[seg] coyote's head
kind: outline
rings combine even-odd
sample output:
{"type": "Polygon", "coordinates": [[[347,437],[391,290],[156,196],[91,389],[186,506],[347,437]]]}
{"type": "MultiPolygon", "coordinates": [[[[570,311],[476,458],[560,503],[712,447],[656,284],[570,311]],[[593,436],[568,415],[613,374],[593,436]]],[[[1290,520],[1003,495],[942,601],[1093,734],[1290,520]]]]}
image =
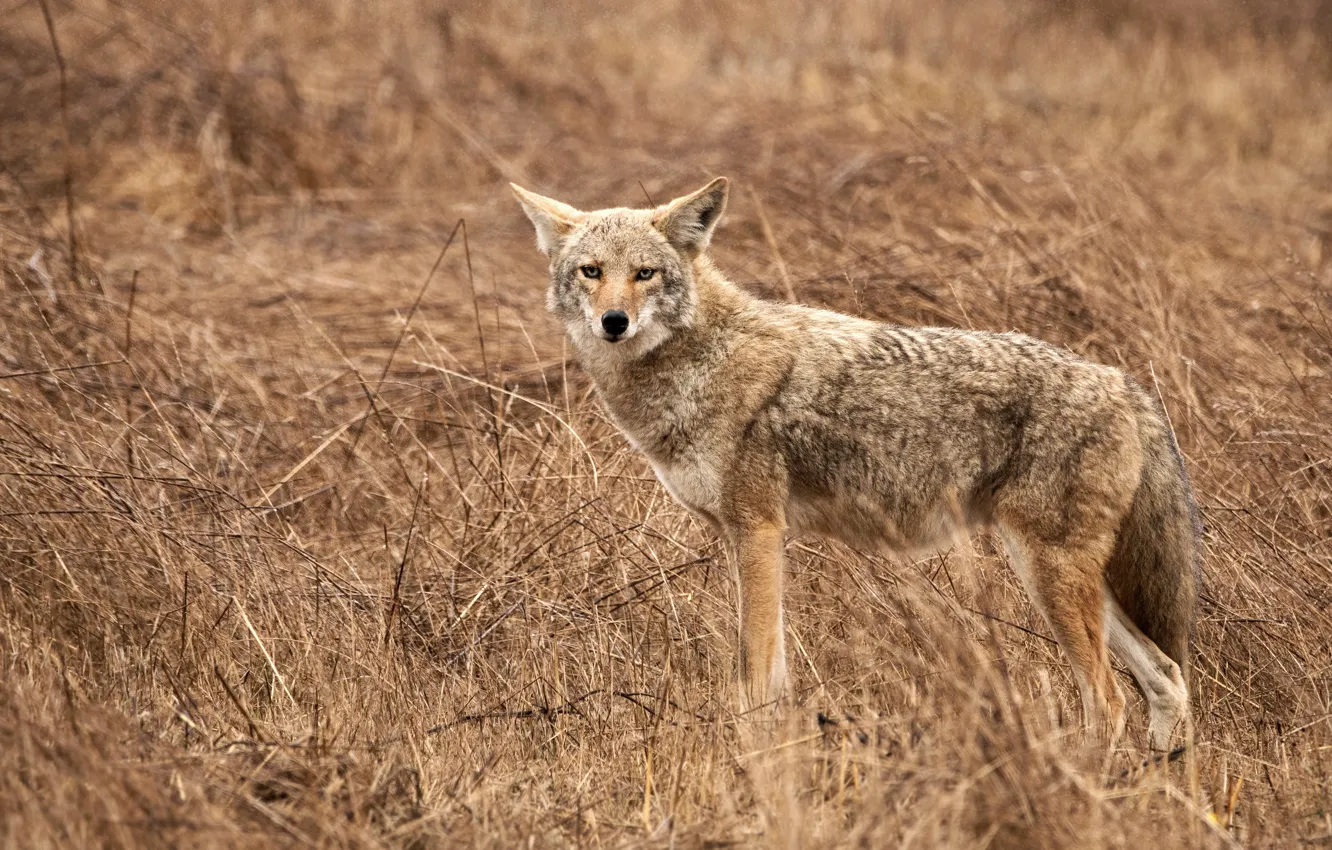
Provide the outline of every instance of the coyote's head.
{"type": "Polygon", "coordinates": [[[719,177],[700,190],[650,210],[618,208],[586,212],[515,186],[511,186],[536,229],[538,248],[550,258],[551,283],[547,300],[548,309],[562,319],[575,344],[581,348],[618,346],[616,350],[630,356],[640,356],[657,347],[679,329],[690,326],[697,301],[693,262],[705,249],[727,202],[727,179],[719,177]]]}

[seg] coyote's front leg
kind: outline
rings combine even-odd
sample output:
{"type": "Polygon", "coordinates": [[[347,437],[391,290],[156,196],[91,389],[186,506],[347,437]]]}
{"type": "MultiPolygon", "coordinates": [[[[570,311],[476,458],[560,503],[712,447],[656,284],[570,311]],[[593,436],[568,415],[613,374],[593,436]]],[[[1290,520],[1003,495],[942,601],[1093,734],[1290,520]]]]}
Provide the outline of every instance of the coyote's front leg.
{"type": "Polygon", "coordinates": [[[740,664],[742,707],[747,710],[773,702],[782,696],[786,675],[783,629],[782,600],[784,528],[776,522],[761,522],[728,529],[739,578],[740,664]]]}

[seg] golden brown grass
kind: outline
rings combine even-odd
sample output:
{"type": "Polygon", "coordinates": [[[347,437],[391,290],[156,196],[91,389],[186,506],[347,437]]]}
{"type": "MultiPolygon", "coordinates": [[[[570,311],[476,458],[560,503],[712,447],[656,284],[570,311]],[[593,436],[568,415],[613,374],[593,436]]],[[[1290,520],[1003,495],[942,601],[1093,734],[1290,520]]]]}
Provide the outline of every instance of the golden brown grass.
{"type": "Polygon", "coordinates": [[[1137,2],[750,3],[566,4],[140,4],[124,0],[49,3],[67,67],[77,267],[70,268],[58,75],[38,3],[0,9],[0,814],[6,846],[1145,846],[1318,846],[1332,841],[1332,192],[1328,3],[1137,2]],[[1124,745],[1105,759],[1081,739],[1068,669],[986,540],[911,562],[805,539],[792,542],[789,605],[794,702],[775,731],[733,711],[733,587],[713,538],[670,501],[605,419],[541,307],[544,272],[506,179],[588,206],[658,201],[721,172],[739,189],[715,247],[720,264],[750,289],[898,322],[1022,330],[1127,369],[1162,395],[1187,457],[1207,522],[1204,590],[1194,666],[1195,746],[1179,761],[1142,767],[1140,704],[1124,745]],[[460,217],[466,219],[436,270],[430,269],[460,217]]]}

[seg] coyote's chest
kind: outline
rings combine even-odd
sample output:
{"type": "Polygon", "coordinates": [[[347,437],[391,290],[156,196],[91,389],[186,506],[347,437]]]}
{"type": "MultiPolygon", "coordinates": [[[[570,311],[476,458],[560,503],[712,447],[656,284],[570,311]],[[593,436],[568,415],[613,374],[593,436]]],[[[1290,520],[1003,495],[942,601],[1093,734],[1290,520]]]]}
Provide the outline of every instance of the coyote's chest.
{"type": "Polygon", "coordinates": [[[720,477],[710,465],[692,461],[664,463],[650,459],[656,475],[673,499],[691,511],[716,524],[720,515],[720,477]]]}
{"type": "Polygon", "coordinates": [[[691,511],[717,523],[720,517],[723,485],[722,460],[709,450],[708,441],[697,438],[708,429],[670,406],[662,406],[646,416],[630,413],[610,404],[612,417],[633,448],[648,458],[656,475],[673,499],[691,511]]]}
{"type": "Polygon", "coordinates": [[[674,500],[693,512],[715,522],[721,515],[722,477],[717,462],[693,446],[672,440],[674,428],[652,429],[647,433],[637,429],[632,430],[621,425],[621,430],[634,448],[649,460],[656,476],[674,500]]]}

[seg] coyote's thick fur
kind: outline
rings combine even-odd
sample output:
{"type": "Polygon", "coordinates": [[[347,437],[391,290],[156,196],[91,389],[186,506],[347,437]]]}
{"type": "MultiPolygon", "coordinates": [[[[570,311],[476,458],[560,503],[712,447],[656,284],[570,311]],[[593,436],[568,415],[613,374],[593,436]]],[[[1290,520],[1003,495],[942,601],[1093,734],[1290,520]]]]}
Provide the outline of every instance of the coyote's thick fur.
{"type": "Polygon", "coordinates": [[[608,412],[676,500],[714,525],[729,546],[739,570],[741,689],[750,705],[780,697],[785,677],[782,613],[784,537],[811,531],[859,546],[912,550],[948,542],[960,524],[997,526],[1018,575],[1072,664],[1088,722],[1120,729],[1125,705],[1107,656],[1110,651],[1129,669],[1149,703],[1149,744],[1165,748],[1187,712],[1186,676],[1200,546],[1195,507],[1172,432],[1156,399],[1123,373],[1020,334],[900,327],[802,306],[758,300],[727,281],[705,254],[726,204],[728,183],[720,177],[698,191],[652,210],[614,209],[586,212],[513,186],[550,262],[549,308],[563,323],[608,412]]]}

